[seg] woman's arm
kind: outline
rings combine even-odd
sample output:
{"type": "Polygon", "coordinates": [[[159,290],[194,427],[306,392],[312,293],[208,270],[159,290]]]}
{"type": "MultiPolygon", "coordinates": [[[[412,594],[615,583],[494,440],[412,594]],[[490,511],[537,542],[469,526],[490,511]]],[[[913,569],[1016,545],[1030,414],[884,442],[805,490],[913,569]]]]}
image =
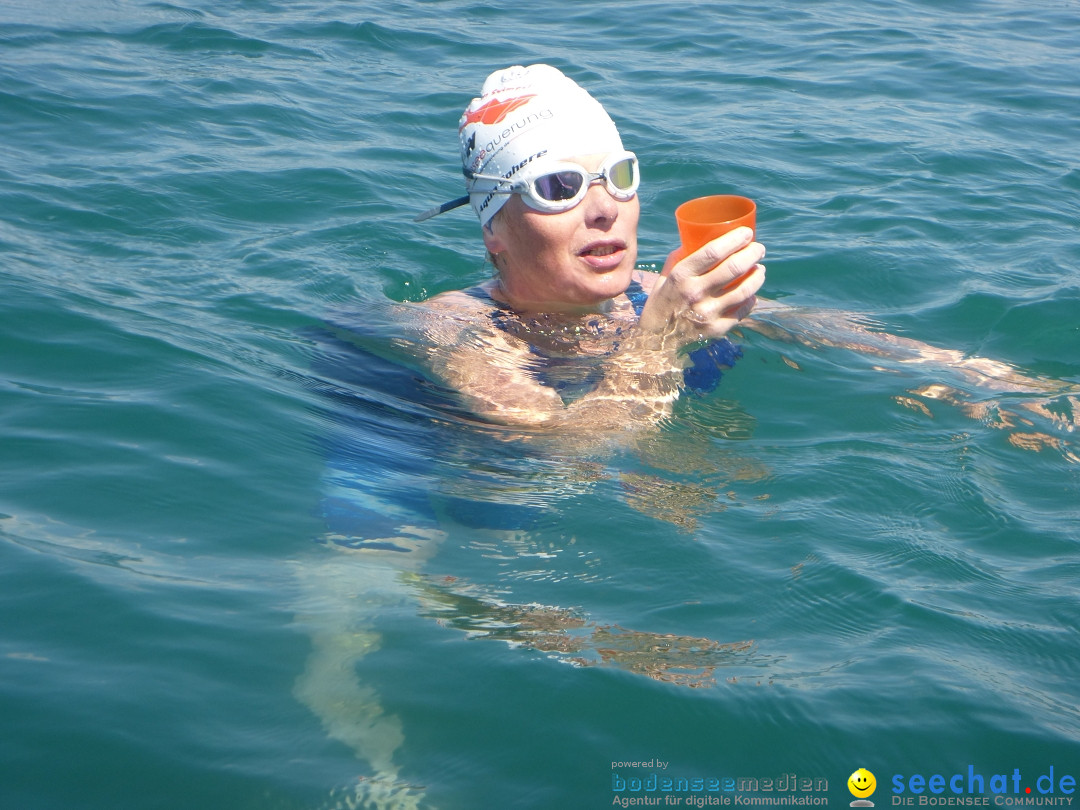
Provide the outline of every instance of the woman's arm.
{"type": "Polygon", "coordinates": [[[848,349],[877,359],[879,369],[897,373],[909,368],[923,378],[918,385],[893,398],[899,405],[933,416],[926,402],[940,402],[957,408],[967,416],[987,426],[1008,431],[1011,444],[1026,450],[1056,449],[1073,464],[1080,460],[1067,441],[1044,431],[1073,434],[1080,426],[1080,387],[1076,383],[1035,375],[1003,362],[928,345],[923,342],[885,332],[878,325],[851,313],[837,310],[796,307],[766,301],[743,326],[772,338],[808,346],[848,349]]]}
{"type": "Polygon", "coordinates": [[[463,293],[449,293],[427,302],[433,367],[437,374],[460,393],[471,410],[482,418],[513,425],[591,431],[611,431],[653,425],[669,415],[683,385],[684,347],[702,340],[721,337],[754,307],[756,292],[764,280],[764,268],[758,264],[765,248],[752,241],[752,231],[745,229],[717,240],[676,265],[669,277],[655,280],[639,322],[602,363],[602,378],[590,392],[567,404],[554,389],[541,383],[530,370],[530,351],[524,341],[492,327],[484,303],[463,293]],[[742,276],[748,276],[730,290],[724,288],[742,276]]]}
{"type": "Polygon", "coordinates": [[[842,348],[904,366],[924,367],[932,373],[950,372],[955,382],[1000,393],[1028,393],[1059,394],[1076,390],[1074,385],[1030,375],[1015,367],[992,359],[965,354],[957,350],[936,347],[920,341],[886,332],[867,318],[846,311],[806,307],[792,307],[772,301],[762,301],[753,318],[743,322],[742,326],[771,338],[816,347],[842,348]]]}
{"type": "Polygon", "coordinates": [[[524,427],[581,429],[588,431],[622,429],[639,424],[652,424],[667,415],[681,387],[682,371],[681,358],[663,342],[646,339],[634,332],[621,341],[617,351],[601,361],[602,378],[590,392],[567,404],[555,389],[542,383],[534,373],[534,360],[525,341],[495,328],[489,321],[487,310],[476,311],[475,302],[459,300],[468,296],[452,294],[427,302],[425,315],[433,371],[461,395],[468,409],[485,420],[524,427]]]}

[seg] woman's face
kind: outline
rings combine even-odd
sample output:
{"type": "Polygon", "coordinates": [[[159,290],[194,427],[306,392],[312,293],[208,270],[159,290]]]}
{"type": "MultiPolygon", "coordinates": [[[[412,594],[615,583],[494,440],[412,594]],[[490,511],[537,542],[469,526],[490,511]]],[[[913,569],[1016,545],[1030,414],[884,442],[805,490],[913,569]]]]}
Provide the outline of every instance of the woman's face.
{"type": "MultiPolygon", "coordinates": [[[[636,233],[640,210],[638,195],[627,201],[615,200],[602,183],[594,183],[589,188],[582,202],[570,210],[553,214],[539,212],[527,206],[518,194],[513,195],[491,222],[491,230],[483,229],[484,240],[489,252],[497,257],[500,289],[507,302],[518,309],[536,311],[575,311],[592,309],[625,291],[631,280],[637,254],[636,233]]],[[[608,155],[601,154],[575,157],[572,161],[595,173],[608,155]]]]}

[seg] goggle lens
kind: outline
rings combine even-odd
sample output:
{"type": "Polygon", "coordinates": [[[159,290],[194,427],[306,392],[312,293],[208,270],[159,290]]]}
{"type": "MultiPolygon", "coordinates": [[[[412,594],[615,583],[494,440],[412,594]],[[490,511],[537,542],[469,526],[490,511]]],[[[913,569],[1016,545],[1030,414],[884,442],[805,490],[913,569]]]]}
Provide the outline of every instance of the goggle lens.
{"type": "Polygon", "coordinates": [[[627,158],[617,162],[606,172],[609,183],[620,191],[626,193],[637,189],[637,161],[633,158],[627,158]]]}
{"type": "Polygon", "coordinates": [[[535,192],[541,199],[553,202],[572,200],[580,191],[585,178],[583,174],[576,171],[568,170],[542,175],[534,180],[532,186],[535,192]]]}

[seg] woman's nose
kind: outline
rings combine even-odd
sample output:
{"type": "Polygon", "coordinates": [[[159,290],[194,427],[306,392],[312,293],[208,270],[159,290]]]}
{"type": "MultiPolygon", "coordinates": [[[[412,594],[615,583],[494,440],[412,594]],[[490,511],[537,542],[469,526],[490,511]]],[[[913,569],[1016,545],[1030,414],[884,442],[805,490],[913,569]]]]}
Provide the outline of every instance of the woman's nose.
{"type": "Polygon", "coordinates": [[[581,205],[585,207],[585,215],[586,223],[591,227],[608,224],[614,221],[618,215],[618,203],[609,192],[602,181],[598,180],[591,184],[581,205]]]}

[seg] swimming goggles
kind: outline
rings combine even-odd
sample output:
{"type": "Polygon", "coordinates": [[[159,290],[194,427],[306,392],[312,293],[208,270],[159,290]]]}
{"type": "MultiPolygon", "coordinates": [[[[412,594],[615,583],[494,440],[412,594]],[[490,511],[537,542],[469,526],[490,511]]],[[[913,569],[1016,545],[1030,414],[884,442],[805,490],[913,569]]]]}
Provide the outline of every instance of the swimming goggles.
{"type": "MultiPolygon", "coordinates": [[[[637,157],[633,152],[623,151],[611,154],[596,172],[591,172],[582,166],[572,162],[544,162],[524,168],[512,179],[465,170],[466,178],[489,181],[495,184],[491,189],[476,188],[472,193],[491,194],[519,194],[529,207],[545,213],[556,213],[570,210],[582,201],[593,183],[603,181],[608,192],[617,200],[626,201],[633,198],[639,186],[640,176],[637,157]]],[[[422,221],[468,203],[471,198],[467,195],[458,199],[429,210],[416,217],[414,221],[422,221]]]]}

